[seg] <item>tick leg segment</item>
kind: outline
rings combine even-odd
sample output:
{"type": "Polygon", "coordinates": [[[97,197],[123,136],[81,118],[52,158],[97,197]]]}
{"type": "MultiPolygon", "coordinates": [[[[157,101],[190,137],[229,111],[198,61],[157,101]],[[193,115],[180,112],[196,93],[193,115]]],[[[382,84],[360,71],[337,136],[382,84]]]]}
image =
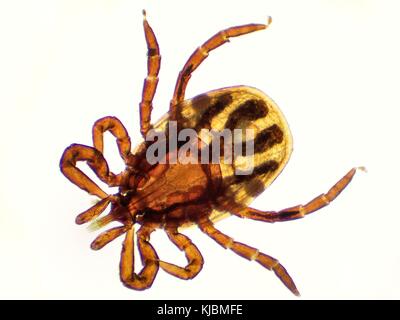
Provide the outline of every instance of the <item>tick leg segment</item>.
{"type": "Polygon", "coordinates": [[[86,161],[88,165],[101,180],[110,186],[114,186],[118,185],[118,179],[119,177],[110,172],[106,161],[101,152],[91,147],[78,144],[73,144],[64,151],[60,161],[60,168],[64,175],[73,183],[90,194],[98,197],[102,199],[106,198],[109,195],[106,193],[84,173],[80,169],[75,166],[78,161],[86,161]]]}
{"type": "Polygon", "coordinates": [[[103,136],[105,132],[109,131],[116,139],[120,156],[124,159],[125,163],[128,161],[129,156],[131,156],[131,143],[130,138],[126,129],[119,119],[115,117],[105,117],[96,121],[93,127],[92,133],[93,141],[94,148],[103,154],[103,136]]]}
{"type": "Polygon", "coordinates": [[[142,263],[144,266],[138,274],[134,272],[134,227],[132,226],[127,231],[121,254],[120,269],[120,278],[124,285],[131,289],[142,290],[149,288],[152,284],[157,274],[159,267],[159,259],[155,250],[149,242],[149,238],[154,229],[145,227],[142,226],[137,233],[138,243],[138,247],[142,263]]]}
{"type": "Polygon", "coordinates": [[[152,106],[152,101],[157,87],[158,81],[158,75],[160,67],[161,59],[159,48],[156,37],[152,29],[147,21],[145,11],[143,11],[144,18],[143,23],[145,35],[148,51],[147,55],[148,57],[147,68],[148,66],[148,74],[144,81],[143,89],[142,94],[142,100],[140,104],[140,120],[141,132],[144,138],[149,130],[150,126],[152,106]]]}
{"type": "Polygon", "coordinates": [[[199,250],[192,242],[188,237],[180,233],[176,230],[166,229],[166,232],[169,238],[180,250],[185,252],[185,254],[188,264],[183,268],[173,264],[162,261],[160,261],[160,266],[163,270],[172,275],[185,280],[191,279],[195,277],[201,271],[204,261],[202,256],[199,250]]]}
{"type": "Polygon", "coordinates": [[[281,210],[277,212],[273,211],[262,211],[251,208],[240,209],[236,210],[236,209],[230,210],[233,214],[242,218],[247,218],[260,221],[269,222],[280,222],[298,219],[301,218],[326,206],[331,202],[345,189],[352,179],[358,169],[363,170],[366,169],[362,167],[351,169],[346,175],[337,182],[334,186],[330,188],[328,192],[318,196],[305,205],[299,205],[289,208],[281,210]]]}
{"type": "Polygon", "coordinates": [[[226,249],[230,249],[239,255],[251,261],[254,260],[269,270],[273,271],[276,275],[291,292],[297,296],[299,296],[299,293],[292,279],[284,267],[274,258],[265,254],[254,248],[239,242],[235,241],[215,228],[211,221],[207,220],[200,222],[199,226],[202,231],[209,236],[219,244],[226,249]]]}
{"type": "Polygon", "coordinates": [[[94,250],[98,250],[102,248],[109,243],[124,233],[128,230],[128,226],[118,226],[120,227],[115,227],[110,229],[103,232],[98,236],[96,238],[91,244],[91,248],[94,250]]]}
{"type": "Polygon", "coordinates": [[[171,120],[176,120],[176,106],[184,100],[186,87],[193,71],[208,57],[209,52],[229,41],[229,38],[243,35],[249,33],[267,28],[271,21],[270,17],[267,25],[261,24],[250,24],[232,27],[221,31],[214,35],[194,51],[179,74],[176,84],[173,97],[170,104],[171,120]]]}

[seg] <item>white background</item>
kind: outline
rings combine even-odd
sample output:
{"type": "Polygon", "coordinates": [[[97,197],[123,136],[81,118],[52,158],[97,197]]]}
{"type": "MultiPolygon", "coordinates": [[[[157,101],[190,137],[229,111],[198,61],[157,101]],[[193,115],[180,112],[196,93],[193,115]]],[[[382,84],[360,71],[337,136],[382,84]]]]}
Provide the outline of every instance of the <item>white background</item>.
{"type": "MultiPolygon", "coordinates": [[[[74,224],[75,215],[92,205],[93,198],[70,183],[59,171],[59,160],[64,148],[74,142],[91,145],[91,127],[94,121],[106,115],[115,115],[126,125],[134,142],[140,141],[138,107],[146,68],[146,48],[143,34],[141,10],[145,8],[159,41],[162,57],[159,87],[155,98],[154,121],[167,111],[178,72],[194,49],[219,30],[234,25],[265,22],[269,14],[274,21],[267,30],[237,38],[212,53],[193,76],[187,91],[187,98],[223,86],[245,84],[259,88],[274,99],[287,117],[294,139],[294,152],[288,165],[272,186],[256,199],[252,206],[260,209],[276,210],[306,202],[326,190],[353,166],[365,165],[369,172],[357,174],[349,187],[328,207],[301,220],[279,224],[265,224],[232,217],[219,223],[218,227],[229,235],[279,259],[292,275],[304,299],[400,299],[400,215],[398,202],[399,160],[398,126],[400,105],[399,100],[399,6],[397,1],[328,0],[286,1],[137,1],[108,0],[21,1],[0,1],[0,151],[0,298],[210,299],[295,299],[272,273],[223,249],[195,228],[186,231],[203,253],[205,260],[203,271],[192,281],[182,281],[160,271],[152,287],[144,292],[131,291],[120,284],[118,272],[121,237],[99,252],[90,251],[89,244],[97,234],[74,224]]],[[[161,258],[183,264],[184,257],[159,230],[152,238],[161,258]]],[[[105,155],[114,171],[123,170],[113,140],[108,136],[105,155]]]]}

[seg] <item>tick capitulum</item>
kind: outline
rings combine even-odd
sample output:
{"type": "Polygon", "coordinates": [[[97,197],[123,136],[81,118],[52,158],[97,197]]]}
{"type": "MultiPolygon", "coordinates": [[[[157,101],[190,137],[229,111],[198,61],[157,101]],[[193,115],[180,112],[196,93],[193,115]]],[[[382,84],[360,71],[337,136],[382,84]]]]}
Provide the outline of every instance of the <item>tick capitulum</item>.
{"type": "MultiPolygon", "coordinates": [[[[127,130],[117,118],[108,116],[96,121],[93,127],[93,147],[77,144],[70,145],[63,153],[60,164],[61,171],[75,185],[101,200],[95,205],[77,216],[76,223],[81,224],[93,221],[98,228],[117,220],[121,225],[101,233],[91,244],[92,249],[98,250],[119,236],[125,234],[120,264],[120,277],[123,284],[132,289],[143,290],[151,286],[160,268],[174,276],[183,279],[192,279],[202,270],[203,258],[198,248],[181,231],[184,227],[195,225],[224,248],[229,249],[249,260],[254,260],[274,273],[293,294],[299,294],[293,281],[284,267],[274,258],[265,254],[222,233],[214,225],[217,220],[229,215],[271,223],[298,219],[327,205],[348,185],[357,170],[352,169],[327,192],[302,205],[298,205],[278,211],[263,211],[249,207],[250,202],[265,190],[285,167],[292,150],[292,140],[289,128],[283,115],[273,100],[257,89],[245,86],[236,86],[214,90],[185,101],[185,90],[192,73],[213,50],[227,42],[231,38],[267,28],[269,24],[251,24],[233,27],[218,32],[194,51],[179,74],[168,113],[152,127],[150,123],[152,102],[157,86],[161,58],[158,43],[144,13],[144,31],[148,49],[147,60],[148,74],[144,81],[142,100],[139,105],[141,133],[145,139],[152,128],[160,132],[166,132],[169,121],[176,121],[178,131],[189,128],[198,133],[203,129],[223,130],[250,129],[254,131],[252,141],[254,154],[235,158],[232,163],[206,163],[202,162],[185,164],[168,162],[150,163],[145,154],[154,142],[144,141],[132,152],[130,139],[127,130]],[[163,229],[177,248],[185,253],[188,265],[180,266],[160,260],[150,241],[150,234],[157,229],[163,229]],[[111,172],[103,155],[103,134],[109,131],[116,139],[119,152],[127,168],[117,175],[111,172]],[[75,164],[84,160],[101,181],[112,187],[120,187],[117,194],[109,195],[79,169],[75,164]],[[134,267],[134,228],[139,225],[136,237],[143,268],[137,273],[134,267]],[[253,169],[248,175],[236,174],[248,157],[252,157],[253,169]],[[107,215],[98,218],[110,204],[111,210],[107,215]]],[[[170,159],[172,152],[181,151],[182,145],[166,149],[166,159],[170,159]]]]}

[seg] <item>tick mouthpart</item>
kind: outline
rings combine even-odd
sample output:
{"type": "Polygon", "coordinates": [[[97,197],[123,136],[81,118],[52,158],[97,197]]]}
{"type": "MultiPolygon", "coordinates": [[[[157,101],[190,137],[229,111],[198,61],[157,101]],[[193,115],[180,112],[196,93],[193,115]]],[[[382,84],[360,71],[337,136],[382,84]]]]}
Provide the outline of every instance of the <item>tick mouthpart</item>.
{"type": "Polygon", "coordinates": [[[111,213],[105,216],[94,221],[88,226],[88,230],[91,231],[95,231],[101,229],[101,228],[115,220],[114,217],[111,211],[111,213]]]}
{"type": "Polygon", "coordinates": [[[121,202],[115,202],[115,206],[112,206],[111,211],[106,215],[97,219],[91,223],[88,227],[88,230],[93,231],[98,230],[102,228],[112,222],[119,222],[123,224],[128,224],[135,223],[135,218],[136,212],[135,212],[131,214],[126,208],[119,203],[121,202]]]}

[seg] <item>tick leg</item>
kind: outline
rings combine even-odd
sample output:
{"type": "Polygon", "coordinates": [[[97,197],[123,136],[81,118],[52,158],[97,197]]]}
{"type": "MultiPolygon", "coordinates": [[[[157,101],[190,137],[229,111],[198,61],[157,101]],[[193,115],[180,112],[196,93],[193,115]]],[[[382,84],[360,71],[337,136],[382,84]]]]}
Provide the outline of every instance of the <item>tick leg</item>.
{"type": "Polygon", "coordinates": [[[150,128],[151,115],[152,107],[152,101],[157,87],[158,81],[158,75],[160,67],[161,59],[159,48],[156,37],[152,29],[147,21],[145,11],[143,11],[144,18],[143,23],[145,35],[148,50],[147,57],[148,55],[148,60],[147,64],[148,72],[147,76],[144,81],[143,89],[142,94],[142,100],[140,104],[140,122],[141,132],[144,138],[150,128]]]}
{"type": "Polygon", "coordinates": [[[254,260],[269,270],[273,271],[276,275],[290,291],[298,297],[299,293],[292,279],[284,267],[274,258],[265,254],[254,248],[239,242],[235,241],[215,228],[211,221],[207,220],[203,220],[199,225],[200,229],[214,240],[224,248],[226,249],[230,249],[239,255],[251,261],[254,260]]]}
{"type": "Polygon", "coordinates": [[[331,202],[345,189],[352,179],[358,169],[365,170],[362,166],[358,168],[353,168],[331,188],[330,188],[328,192],[318,196],[304,205],[299,205],[284,209],[277,212],[273,211],[261,211],[253,208],[237,209],[230,210],[233,214],[242,218],[247,218],[260,221],[269,222],[280,222],[298,219],[301,218],[326,206],[331,202]]]}
{"type": "Polygon", "coordinates": [[[91,147],[78,144],[73,144],[65,149],[60,161],[60,168],[64,175],[73,183],[90,194],[98,197],[102,199],[109,197],[104,191],[76,166],[77,161],[86,161],[88,165],[101,180],[110,186],[117,186],[119,177],[110,172],[106,161],[101,152],[91,147]]]}
{"type": "Polygon", "coordinates": [[[116,139],[117,144],[120,155],[124,160],[126,164],[127,163],[131,154],[131,142],[130,138],[126,129],[119,119],[115,117],[105,117],[96,121],[93,127],[92,132],[93,142],[94,148],[103,154],[103,136],[105,132],[109,131],[116,139]]]}
{"type": "Polygon", "coordinates": [[[166,232],[169,238],[180,250],[185,252],[185,254],[188,264],[183,268],[173,264],[162,261],[160,261],[160,267],[168,273],[181,279],[185,279],[186,280],[194,278],[201,271],[204,261],[202,256],[199,250],[192,242],[188,237],[180,233],[176,230],[166,229],[166,232]]]}
{"type": "Polygon", "coordinates": [[[109,243],[124,233],[128,230],[128,226],[118,226],[120,227],[115,227],[110,229],[103,232],[98,236],[96,238],[91,244],[91,248],[94,250],[98,250],[102,248],[109,243]]]}
{"type": "Polygon", "coordinates": [[[132,289],[139,290],[143,290],[149,288],[152,284],[155,278],[159,268],[159,259],[155,250],[149,242],[149,238],[154,229],[141,226],[137,234],[138,242],[138,247],[142,263],[144,266],[140,272],[137,275],[134,270],[134,228],[133,226],[127,231],[121,254],[120,269],[120,278],[124,285],[132,289]]]}
{"type": "Polygon", "coordinates": [[[179,74],[176,84],[173,97],[170,104],[171,120],[176,120],[176,106],[184,100],[186,87],[193,71],[207,58],[209,52],[229,41],[229,38],[243,35],[249,33],[267,28],[271,22],[271,18],[269,18],[268,25],[260,24],[249,24],[240,26],[236,26],[220,31],[209,39],[194,51],[179,74]]]}

